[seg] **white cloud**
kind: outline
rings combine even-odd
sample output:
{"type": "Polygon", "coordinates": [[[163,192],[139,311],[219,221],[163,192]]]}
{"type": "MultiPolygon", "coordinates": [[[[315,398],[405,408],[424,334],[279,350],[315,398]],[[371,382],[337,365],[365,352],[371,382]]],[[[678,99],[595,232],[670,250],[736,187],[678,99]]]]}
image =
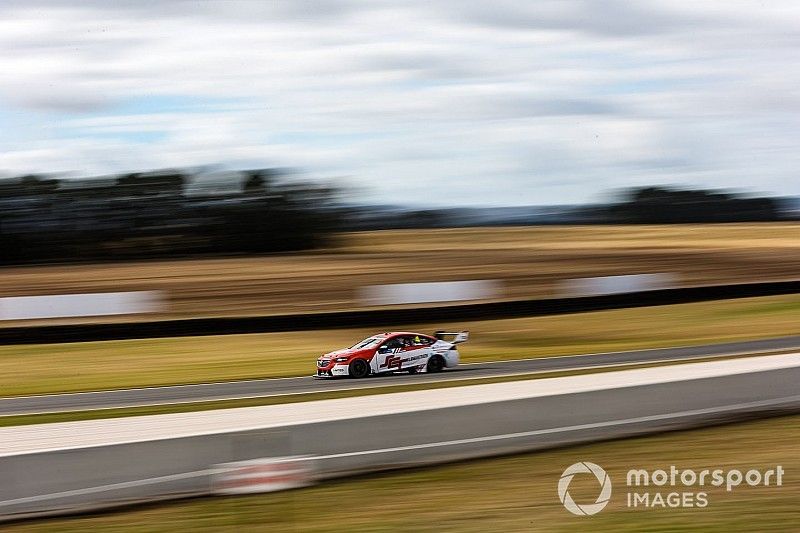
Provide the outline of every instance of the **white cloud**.
{"type": "Polygon", "coordinates": [[[90,173],[202,164],[294,166],[321,176],[346,176],[374,201],[397,201],[395,190],[409,191],[419,200],[500,204],[586,201],[611,187],[669,182],[711,186],[748,186],[782,194],[800,194],[795,140],[800,132],[800,70],[796,63],[800,8],[794,2],[617,2],[437,1],[374,2],[299,0],[271,2],[84,2],[73,8],[66,1],[9,1],[0,5],[0,68],[6,75],[0,93],[0,172],[63,171],[90,173]]]}

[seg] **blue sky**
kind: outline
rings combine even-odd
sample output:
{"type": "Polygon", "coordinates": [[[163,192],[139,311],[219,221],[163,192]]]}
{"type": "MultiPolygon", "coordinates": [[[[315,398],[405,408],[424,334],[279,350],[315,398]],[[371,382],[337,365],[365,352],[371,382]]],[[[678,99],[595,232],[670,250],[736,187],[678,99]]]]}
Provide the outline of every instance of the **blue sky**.
{"type": "Polygon", "coordinates": [[[420,204],[481,205],[576,203],[597,200],[608,190],[652,184],[674,184],[800,195],[797,141],[800,136],[800,5],[790,1],[492,1],[465,0],[413,1],[298,0],[269,2],[135,2],[9,0],[0,4],[0,67],[5,74],[0,90],[0,175],[52,171],[72,176],[175,167],[292,167],[309,177],[337,179],[348,187],[354,200],[395,204],[407,197],[420,204]]]}

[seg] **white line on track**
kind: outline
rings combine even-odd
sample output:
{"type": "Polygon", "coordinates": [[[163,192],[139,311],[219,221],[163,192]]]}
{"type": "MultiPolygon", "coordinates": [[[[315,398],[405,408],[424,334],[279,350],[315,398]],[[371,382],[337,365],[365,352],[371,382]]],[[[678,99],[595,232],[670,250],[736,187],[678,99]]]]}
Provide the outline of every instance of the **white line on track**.
{"type": "Polygon", "coordinates": [[[208,470],[202,470],[193,472],[183,473],[118,483],[85,488],[20,498],[10,500],[0,501],[0,506],[5,506],[57,499],[116,490],[156,484],[210,475],[208,470]]]}

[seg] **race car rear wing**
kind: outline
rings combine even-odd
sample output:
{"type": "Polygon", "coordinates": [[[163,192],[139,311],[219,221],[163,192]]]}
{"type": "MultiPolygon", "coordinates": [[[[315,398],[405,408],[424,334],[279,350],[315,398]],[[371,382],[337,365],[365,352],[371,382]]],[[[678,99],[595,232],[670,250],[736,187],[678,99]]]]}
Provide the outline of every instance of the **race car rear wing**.
{"type": "Polygon", "coordinates": [[[440,340],[446,340],[445,337],[453,336],[453,340],[447,341],[456,344],[466,342],[469,338],[469,330],[464,330],[459,332],[454,332],[436,331],[434,334],[435,337],[440,340]]]}

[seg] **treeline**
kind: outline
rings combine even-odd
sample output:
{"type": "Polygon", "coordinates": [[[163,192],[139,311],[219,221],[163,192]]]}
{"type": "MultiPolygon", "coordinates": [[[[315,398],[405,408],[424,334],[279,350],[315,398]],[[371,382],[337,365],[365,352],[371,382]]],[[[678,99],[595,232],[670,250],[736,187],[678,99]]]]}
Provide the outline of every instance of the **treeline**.
{"type": "Polygon", "coordinates": [[[604,222],[661,224],[682,223],[709,223],[777,221],[785,218],[779,199],[764,197],[752,197],[712,190],[695,190],[664,187],[633,188],[625,192],[621,201],[614,203],[599,210],[604,222]]]}
{"type": "Polygon", "coordinates": [[[745,196],[717,191],[654,187],[630,189],[619,195],[617,201],[593,206],[538,206],[494,208],[419,208],[413,205],[344,207],[336,187],[289,179],[277,170],[266,169],[211,175],[182,171],[167,171],[131,174],[99,178],[67,179],[32,175],[0,180],[0,265],[52,262],[92,261],[268,253],[311,249],[327,245],[335,232],[345,230],[553,224],[702,223],[796,220],[800,206],[781,199],[745,196]]]}
{"type": "Polygon", "coordinates": [[[713,190],[683,189],[659,186],[623,190],[615,196],[616,200],[602,204],[582,205],[530,206],[471,208],[449,207],[445,208],[415,209],[411,206],[377,206],[352,210],[345,224],[351,230],[400,229],[490,226],[555,225],[623,224],[715,223],[796,220],[800,211],[800,200],[780,198],[753,197],[713,190]]]}
{"type": "Polygon", "coordinates": [[[287,179],[276,171],[267,169],[233,173],[217,177],[207,189],[194,187],[199,177],[189,172],[175,171],[129,174],[104,178],[60,179],[44,176],[29,176],[0,180],[0,264],[157,258],[223,254],[232,255],[304,250],[323,245],[340,226],[340,211],[335,208],[339,193],[334,187],[287,179]]]}

